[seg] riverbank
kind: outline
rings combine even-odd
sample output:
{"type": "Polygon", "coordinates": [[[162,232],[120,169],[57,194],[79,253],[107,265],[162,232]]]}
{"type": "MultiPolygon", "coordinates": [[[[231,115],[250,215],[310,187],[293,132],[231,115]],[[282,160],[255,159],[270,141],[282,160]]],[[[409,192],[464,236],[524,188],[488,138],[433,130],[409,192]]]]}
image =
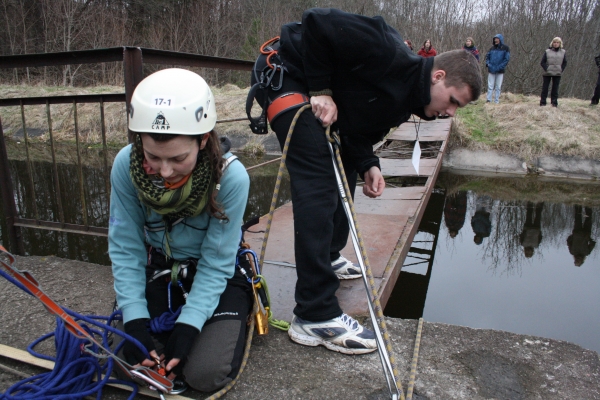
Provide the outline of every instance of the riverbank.
{"type": "MultiPolygon", "coordinates": [[[[600,399],[600,359],[598,353],[567,342],[505,332],[424,322],[413,399],[551,399],[600,399]]],[[[248,364],[237,385],[225,397],[229,399],[336,399],[343,398],[375,400],[389,398],[377,354],[349,356],[329,351],[321,347],[311,348],[298,345],[290,341],[286,333],[272,329],[268,336],[254,338],[248,364]]],[[[114,299],[110,267],[51,257],[17,257],[17,266],[32,273],[50,297],[64,306],[85,314],[106,314],[111,311],[114,299]]],[[[0,330],[0,343],[22,349],[39,336],[54,329],[54,318],[45,311],[41,304],[4,280],[0,280],[0,314],[5,318],[0,330]]],[[[404,390],[407,386],[418,321],[386,318],[404,390]]],[[[0,357],[0,363],[27,374],[38,373],[38,369],[0,357]]],[[[10,372],[0,371],[0,391],[4,391],[9,385],[21,379],[10,372]]],[[[125,399],[126,394],[110,391],[102,398],[111,399],[125,399]]],[[[202,394],[190,391],[184,396],[195,399],[205,398],[202,394]]],[[[41,347],[47,352],[51,348],[48,344],[41,347]]]]}

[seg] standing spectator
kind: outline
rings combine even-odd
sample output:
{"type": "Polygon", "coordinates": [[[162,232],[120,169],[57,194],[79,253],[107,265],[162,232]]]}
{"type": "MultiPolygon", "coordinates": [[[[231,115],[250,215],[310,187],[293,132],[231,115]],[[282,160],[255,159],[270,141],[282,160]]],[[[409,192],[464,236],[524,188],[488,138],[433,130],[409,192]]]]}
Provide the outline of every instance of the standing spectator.
{"type": "Polygon", "coordinates": [[[479,62],[480,58],[479,51],[476,47],[472,37],[468,37],[466,40],[464,46],[463,44],[463,49],[469,51],[479,62]]]}
{"type": "Polygon", "coordinates": [[[540,103],[540,106],[546,106],[546,103],[550,81],[552,80],[551,99],[551,103],[553,107],[558,107],[558,90],[562,73],[567,66],[566,52],[563,48],[563,44],[560,37],[555,37],[552,41],[549,47],[545,52],[543,56],[540,64],[544,70],[543,77],[543,84],[540,103]]]}
{"type": "Polygon", "coordinates": [[[599,55],[595,57],[595,62],[598,68],[598,77],[595,89],[594,94],[591,100],[591,105],[597,105],[599,104],[600,94],[600,53],[599,55]]]}
{"type": "Polygon", "coordinates": [[[406,39],[404,42],[407,47],[412,51],[414,52],[412,41],[410,39],[406,39]]]}
{"type": "Polygon", "coordinates": [[[419,50],[417,54],[425,58],[432,57],[436,56],[437,54],[436,50],[433,47],[429,38],[424,43],[422,48],[419,50]]]}
{"type": "Polygon", "coordinates": [[[486,65],[488,69],[488,84],[487,103],[492,102],[492,93],[494,93],[494,102],[499,104],[499,98],[505,69],[510,59],[510,50],[508,46],[504,44],[504,39],[502,34],[497,34],[493,39],[493,45],[486,55],[486,65]]]}

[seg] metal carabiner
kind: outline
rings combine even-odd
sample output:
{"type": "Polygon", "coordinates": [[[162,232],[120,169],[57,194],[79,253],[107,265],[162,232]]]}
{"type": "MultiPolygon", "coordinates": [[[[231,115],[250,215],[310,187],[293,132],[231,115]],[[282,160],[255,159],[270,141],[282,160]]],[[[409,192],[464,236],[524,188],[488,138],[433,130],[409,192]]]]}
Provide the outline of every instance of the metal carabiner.
{"type": "Polygon", "coordinates": [[[274,73],[273,74],[279,70],[280,72],[279,82],[278,86],[273,86],[272,84],[271,89],[274,91],[278,91],[282,88],[283,82],[284,70],[282,65],[280,65],[274,64],[274,70],[273,68],[274,73]]]}

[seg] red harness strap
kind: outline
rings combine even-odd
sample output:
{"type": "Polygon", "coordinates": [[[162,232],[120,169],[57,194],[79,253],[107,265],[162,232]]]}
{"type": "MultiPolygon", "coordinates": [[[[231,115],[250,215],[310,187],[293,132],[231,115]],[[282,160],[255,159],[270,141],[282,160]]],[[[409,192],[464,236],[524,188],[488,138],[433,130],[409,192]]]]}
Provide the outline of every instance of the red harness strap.
{"type": "Polygon", "coordinates": [[[310,103],[309,97],[304,94],[297,92],[288,92],[276,98],[269,106],[267,110],[267,118],[270,123],[282,113],[291,109],[298,108],[306,104],[310,103]]]}

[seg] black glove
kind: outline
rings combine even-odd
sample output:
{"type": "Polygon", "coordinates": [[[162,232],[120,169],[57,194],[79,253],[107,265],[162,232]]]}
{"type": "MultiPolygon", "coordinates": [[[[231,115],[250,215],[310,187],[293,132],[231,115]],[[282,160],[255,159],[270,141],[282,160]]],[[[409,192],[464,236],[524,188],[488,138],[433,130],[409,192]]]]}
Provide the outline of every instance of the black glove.
{"type": "Polygon", "coordinates": [[[166,372],[172,372],[178,376],[181,376],[182,371],[192,346],[196,338],[199,333],[198,329],[190,325],[180,323],[176,323],[174,328],[168,340],[165,350],[165,364],[167,364],[174,358],[181,359],[177,366],[170,371],[166,372]]]}
{"type": "MultiPolygon", "coordinates": [[[[148,319],[141,318],[139,319],[132,320],[124,324],[124,329],[126,333],[139,341],[146,348],[148,352],[155,350],[154,342],[147,328],[146,323],[148,319]]],[[[133,365],[141,362],[148,358],[138,347],[137,345],[130,341],[126,340],[123,349],[123,353],[127,362],[133,365]]]]}

